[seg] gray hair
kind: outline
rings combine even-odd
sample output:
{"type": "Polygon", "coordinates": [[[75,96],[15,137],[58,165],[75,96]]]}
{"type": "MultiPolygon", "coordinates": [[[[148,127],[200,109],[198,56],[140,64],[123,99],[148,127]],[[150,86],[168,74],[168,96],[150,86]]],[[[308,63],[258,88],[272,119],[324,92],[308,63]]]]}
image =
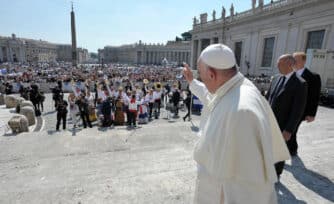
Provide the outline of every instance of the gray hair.
{"type": "Polygon", "coordinates": [[[296,61],[292,54],[287,54],[283,55],[279,58],[287,62],[288,63],[290,64],[288,65],[294,66],[296,62],[296,61]]]}

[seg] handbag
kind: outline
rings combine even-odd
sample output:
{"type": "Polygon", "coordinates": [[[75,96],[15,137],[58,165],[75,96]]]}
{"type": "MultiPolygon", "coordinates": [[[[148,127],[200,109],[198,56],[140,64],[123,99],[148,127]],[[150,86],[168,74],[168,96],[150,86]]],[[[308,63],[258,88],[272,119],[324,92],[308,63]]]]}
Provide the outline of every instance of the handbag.
{"type": "Polygon", "coordinates": [[[95,110],[89,114],[89,120],[92,122],[97,121],[97,116],[95,110]]]}

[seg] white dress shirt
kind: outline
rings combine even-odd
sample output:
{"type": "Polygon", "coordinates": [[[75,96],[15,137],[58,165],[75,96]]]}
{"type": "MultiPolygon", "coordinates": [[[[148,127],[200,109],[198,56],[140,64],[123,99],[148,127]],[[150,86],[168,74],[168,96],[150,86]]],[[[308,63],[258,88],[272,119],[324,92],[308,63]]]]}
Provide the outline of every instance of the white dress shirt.
{"type": "Polygon", "coordinates": [[[297,75],[300,76],[302,75],[306,68],[305,67],[296,71],[297,75]]]}

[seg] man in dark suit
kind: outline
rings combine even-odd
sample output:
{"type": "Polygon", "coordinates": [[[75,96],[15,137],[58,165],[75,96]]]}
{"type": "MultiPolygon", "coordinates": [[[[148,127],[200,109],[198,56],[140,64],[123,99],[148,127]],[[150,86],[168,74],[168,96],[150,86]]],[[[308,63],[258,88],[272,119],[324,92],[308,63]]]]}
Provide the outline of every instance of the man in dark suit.
{"type": "Polygon", "coordinates": [[[292,134],[291,139],[288,143],[288,147],[291,155],[293,156],[297,155],[298,144],[297,143],[297,139],[296,135],[299,127],[302,121],[312,122],[316,119],[315,118],[317,112],[319,99],[320,97],[321,83],[321,79],[319,75],[310,71],[310,70],[305,67],[306,59],[306,54],[303,52],[297,52],[292,55],[296,59],[296,63],[294,67],[297,75],[302,77],[307,83],[308,87],[308,92],[306,106],[302,117],[297,127],[295,132],[292,134]]]}
{"type": "MultiPolygon", "coordinates": [[[[307,95],[307,83],[293,71],[293,67],[295,63],[295,60],[292,55],[287,54],[280,57],[278,61],[278,68],[281,75],[273,78],[271,85],[268,91],[266,96],[271,106],[284,138],[287,142],[291,139],[291,135],[295,132],[300,120],[301,120],[305,108],[307,95]]],[[[280,176],[283,170],[285,162],[283,160],[282,162],[278,162],[275,166],[278,177],[280,176]]]]}

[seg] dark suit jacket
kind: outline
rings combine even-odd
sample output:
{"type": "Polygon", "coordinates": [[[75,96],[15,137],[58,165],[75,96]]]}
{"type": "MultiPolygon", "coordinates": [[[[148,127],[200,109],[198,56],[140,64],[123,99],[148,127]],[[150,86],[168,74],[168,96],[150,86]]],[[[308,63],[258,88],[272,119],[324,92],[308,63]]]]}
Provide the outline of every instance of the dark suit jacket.
{"type": "MultiPolygon", "coordinates": [[[[304,112],[306,103],[307,95],[307,84],[305,80],[293,73],[285,85],[277,95],[277,96],[273,101],[271,105],[273,111],[275,115],[277,121],[282,132],[285,130],[286,131],[291,133],[295,132],[296,129],[301,119],[304,112]]],[[[273,92],[279,81],[280,76],[275,76],[273,80],[267,93],[266,98],[268,99],[273,92]]]]}
{"type": "Polygon", "coordinates": [[[308,85],[308,90],[307,101],[305,109],[302,120],[307,116],[315,116],[318,108],[318,104],[320,96],[321,84],[321,79],[319,75],[310,71],[310,70],[306,68],[301,76],[307,83],[308,85]]]}

